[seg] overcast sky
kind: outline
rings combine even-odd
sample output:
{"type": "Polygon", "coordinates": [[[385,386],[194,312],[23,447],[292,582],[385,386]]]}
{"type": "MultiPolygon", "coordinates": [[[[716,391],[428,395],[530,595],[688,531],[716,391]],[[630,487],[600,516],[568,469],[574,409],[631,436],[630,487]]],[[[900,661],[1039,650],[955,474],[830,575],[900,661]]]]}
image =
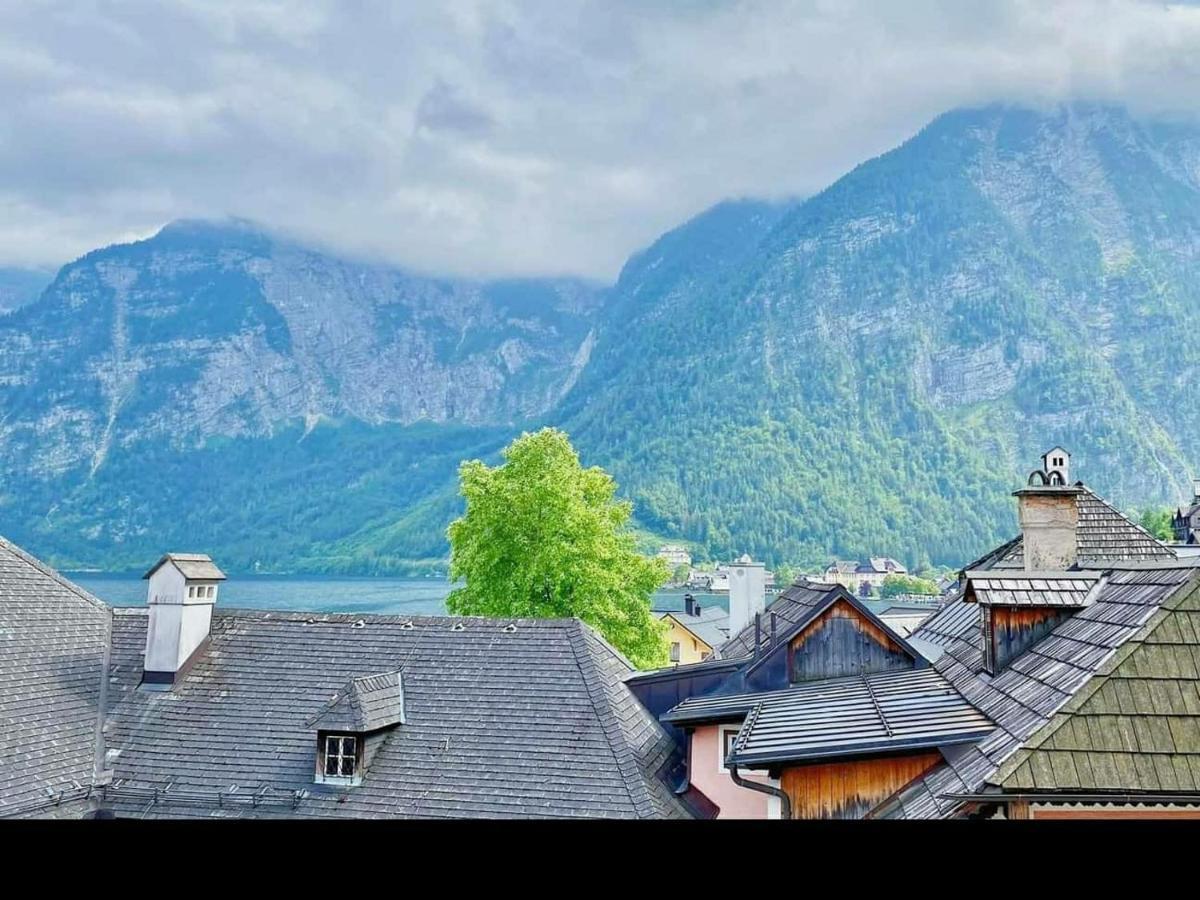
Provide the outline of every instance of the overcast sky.
{"type": "Polygon", "coordinates": [[[0,0],[0,265],[61,263],[95,246],[147,235],[172,218],[229,215],[251,218],[348,254],[458,275],[576,273],[610,280],[629,253],[722,197],[804,194],[821,188],[862,160],[891,148],[946,108],[997,100],[1042,103],[1072,98],[1124,102],[1145,113],[1190,113],[1200,106],[1200,7],[1131,0],[827,2],[686,2],[541,0],[537,2],[185,0],[116,2],[0,0]]]}

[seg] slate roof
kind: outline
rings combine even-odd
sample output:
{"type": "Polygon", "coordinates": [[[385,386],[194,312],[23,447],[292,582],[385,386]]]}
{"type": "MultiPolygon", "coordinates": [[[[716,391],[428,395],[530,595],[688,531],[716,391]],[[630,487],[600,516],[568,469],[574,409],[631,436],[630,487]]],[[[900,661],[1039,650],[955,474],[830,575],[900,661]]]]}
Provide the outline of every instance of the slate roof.
{"type": "Polygon", "coordinates": [[[208,555],[192,553],[167,553],[143,575],[143,579],[149,579],[160,567],[169,562],[173,563],[188,580],[226,580],[224,573],[219,569],[208,555]]]}
{"type": "Polygon", "coordinates": [[[976,740],[993,730],[993,723],[963,698],[945,678],[929,668],[870,674],[815,682],[759,697],[737,736],[729,761],[748,767],[764,766],[770,763],[928,748],[976,740]]]}
{"type": "Polygon", "coordinates": [[[632,668],[614,649],[578,620],[498,620],[475,618],[321,615],[288,612],[223,610],[214,610],[210,641],[183,679],[168,692],[139,691],[147,616],[144,609],[115,610],[108,747],[114,781],[107,795],[119,814],[144,816],[553,817],[684,817],[689,813],[662,780],[678,762],[673,741],[621,682],[632,668]],[[369,765],[361,785],[351,788],[313,784],[315,737],[309,722],[353,679],[383,672],[402,672],[405,722],[368,739],[369,765]]]}
{"type": "Polygon", "coordinates": [[[352,678],[343,689],[336,694],[317,715],[309,719],[310,726],[315,730],[365,733],[404,723],[404,704],[401,672],[396,671],[374,675],[352,678]]]}
{"type": "Polygon", "coordinates": [[[984,576],[972,577],[968,572],[967,598],[987,606],[1084,607],[1094,598],[1101,576],[1094,572],[1074,572],[1070,573],[1040,573],[1035,576],[1015,573],[994,577],[984,576]]]}
{"type": "MultiPolygon", "coordinates": [[[[1076,497],[1078,509],[1077,546],[1078,564],[1080,568],[1103,568],[1105,564],[1117,561],[1173,560],[1177,556],[1168,546],[1154,538],[1140,526],[1129,519],[1080,482],[1075,487],[1082,489],[1076,497]]],[[[966,571],[1001,568],[1022,569],[1024,565],[1022,537],[1018,536],[967,566],[966,571]]]]}
{"type": "Polygon", "coordinates": [[[96,779],[102,711],[105,703],[104,677],[111,615],[106,605],[0,537],[0,816],[53,814],[55,802],[66,802],[73,810],[96,779]]]}
{"type": "Polygon", "coordinates": [[[684,610],[673,610],[660,613],[659,618],[671,617],[710,647],[717,649],[729,639],[729,614],[718,606],[702,607],[699,615],[688,615],[684,610]]]}
{"type": "Polygon", "coordinates": [[[951,816],[963,802],[947,795],[975,793],[1092,678],[1123,644],[1137,633],[1176,592],[1194,590],[1200,571],[1180,561],[1175,566],[1127,563],[1123,569],[1112,568],[1092,603],[1072,615],[993,677],[982,674],[982,636],[978,605],[961,599],[946,607],[913,634],[915,638],[940,645],[945,651],[932,665],[970,702],[998,725],[977,744],[944,748],[946,764],[914,782],[872,813],[872,817],[929,818],[951,816]],[[961,607],[975,607],[969,614],[961,607]]]}
{"type": "Polygon", "coordinates": [[[1018,750],[989,781],[1009,791],[1200,793],[1200,589],[1178,592],[1098,671],[1096,676],[1018,750]]]}

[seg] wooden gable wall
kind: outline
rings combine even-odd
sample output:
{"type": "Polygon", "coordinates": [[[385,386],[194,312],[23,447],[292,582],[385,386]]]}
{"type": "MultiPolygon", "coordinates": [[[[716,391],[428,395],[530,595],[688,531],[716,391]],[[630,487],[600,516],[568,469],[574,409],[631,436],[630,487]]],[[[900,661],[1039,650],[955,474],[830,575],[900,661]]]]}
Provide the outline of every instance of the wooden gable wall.
{"type": "Polygon", "coordinates": [[[935,750],[928,752],[793,766],[783,770],[780,785],[791,801],[793,819],[860,819],[881,802],[942,762],[942,755],[935,750]]]}
{"type": "Polygon", "coordinates": [[[791,640],[788,651],[788,678],[793,683],[810,680],[914,668],[915,663],[909,653],[891,636],[844,599],[840,599],[791,640]]]}

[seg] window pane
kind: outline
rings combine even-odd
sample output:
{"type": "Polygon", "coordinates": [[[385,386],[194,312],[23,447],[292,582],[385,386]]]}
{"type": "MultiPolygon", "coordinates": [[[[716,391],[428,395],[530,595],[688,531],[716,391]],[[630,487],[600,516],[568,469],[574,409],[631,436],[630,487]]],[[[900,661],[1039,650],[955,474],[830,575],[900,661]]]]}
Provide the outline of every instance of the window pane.
{"type": "Polygon", "coordinates": [[[354,760],[353,756],[343,756],[341,759],[341,769],[340,774],[343,776],[352,776],[354,773],[354,760]]]}
{"type": "Polygon", "coordinates": [[[324,771],[326,776],[336,775],[338,771],[338,758],[332,755],[326,755],[324,771]]]}

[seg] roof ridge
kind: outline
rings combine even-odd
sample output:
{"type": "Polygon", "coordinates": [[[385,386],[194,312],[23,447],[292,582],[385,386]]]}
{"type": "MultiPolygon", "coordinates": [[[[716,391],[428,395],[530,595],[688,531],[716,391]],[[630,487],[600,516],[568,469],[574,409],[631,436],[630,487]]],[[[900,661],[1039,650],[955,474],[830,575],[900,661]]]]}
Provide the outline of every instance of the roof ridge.
{"type": "MultiPolygon", "coordinates": [[[[596,631],[579,618],[571,619],[575,626],[568,634],[571,648],[593,708],[603,727],[609,748],[613,755],[635,811],[640,818],[654,817],[655,812],[654,803],[636,760],[634,751],[619,724],[608,692],[600,680],[602,675],[588,643],[588,634],[596,635],[596,631]]],[[[612,651],[617,659],[633,668],[624,657],[601,638],[601,645],[612,651]]],[[[621,690],[629,690],[621,681],[618,685],[621,690]]]]}
{"type": "Polygon", "coordinates": [[[74,583],[0,534],[0,547],[9,551],[44,575],[50,578],[82,599],[99,608],[111,612],[112,606],[74,583]]]}

